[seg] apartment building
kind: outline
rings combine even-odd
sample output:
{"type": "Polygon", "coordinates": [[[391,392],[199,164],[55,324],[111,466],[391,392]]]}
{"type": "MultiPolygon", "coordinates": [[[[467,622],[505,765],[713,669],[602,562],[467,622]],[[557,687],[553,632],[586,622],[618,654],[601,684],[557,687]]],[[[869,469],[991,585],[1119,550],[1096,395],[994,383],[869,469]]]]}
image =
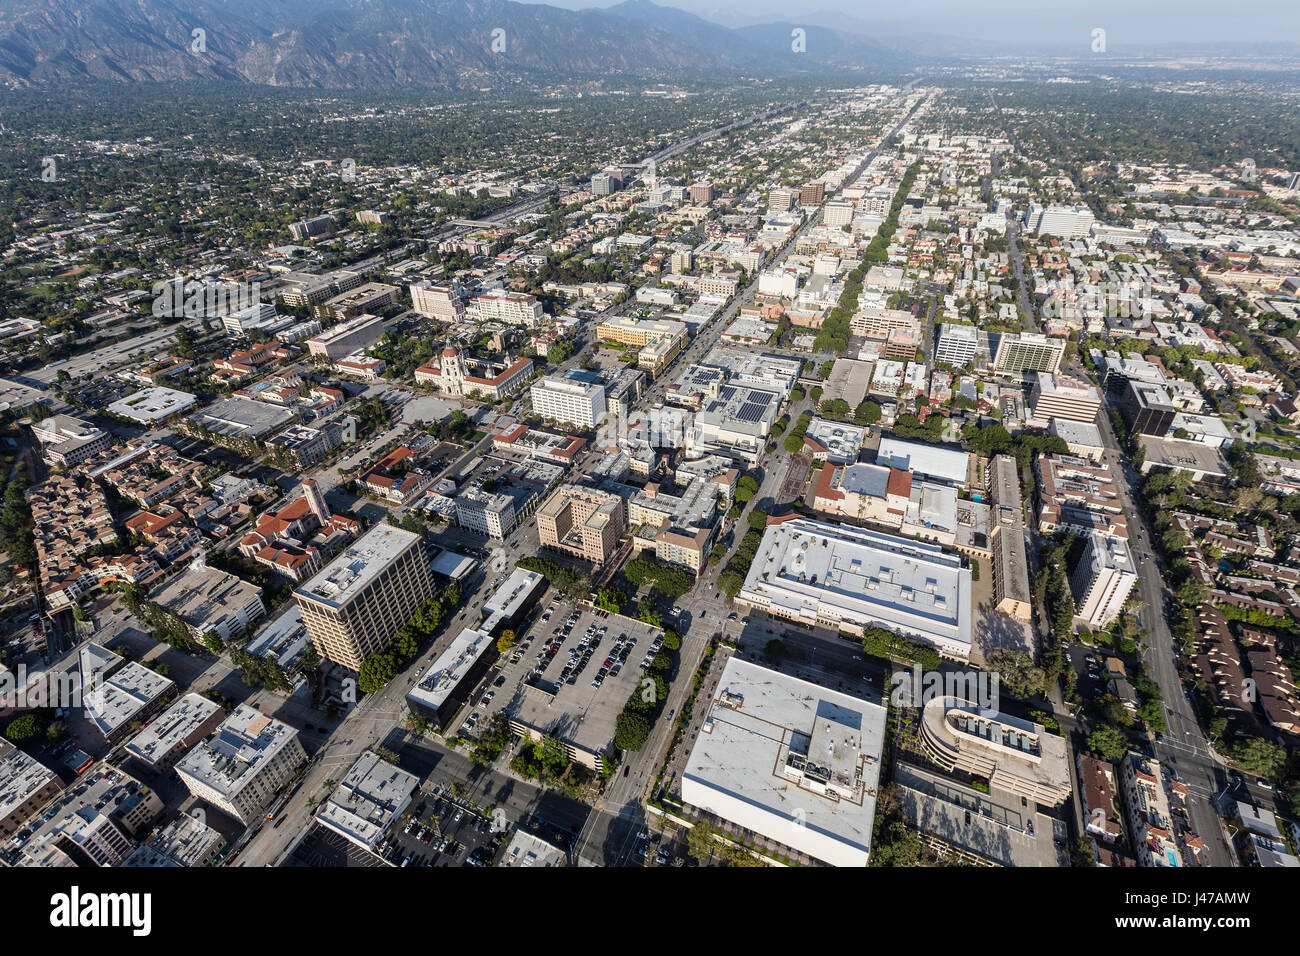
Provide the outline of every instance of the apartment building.
{"type": "Polygon", "coordinates": [[[176,772],[194,796],[248,824],[252,824],[307,759],[296,730],[288,725],[263,714],[254,708],[241,703],[218,728],[214,735],[196,747],[176,765],[176,772]]]}
{"type": "Polygon", "coordinates": [[[840,227],[851,224],[856,210],[851,202],[827,202],[823,209],[823,221],[826,226],[833,227],[840,227]]]}
{"type": "MultiPolygon", "coordinates": [[[[852,334],[876,340],[887,340],[893,331],[900,330],[910,332],[919,338],[921,331],[919,323],[912,313],[905,310],[873,307],[868,307],[856,313],[849,322],[852,334]]],[[[911,354],[904,357],[915,358],[915,347],[911,354]]]]}
{"type": "Polygon", "coordinates": [[[1076,617],[1085,621],[1091,630],[1105,630],[1121,611],[1137,581],[1136,563],[1126,541],[1094,531],[1088,534],[1084,554],[1069,576],[1070,584],[1076,607],[1076,617]]]}
{"type": "Polygon", "coordinates": [[[799,191],[786,187],[777,187],[770,190],[768,196],[768,213],[783,213],[792,210],[799,197],[799,191]]]}
{"type": "Polygon", "coordinates": [[[947,363],[957,368],[973,363],[977,353],[979,334],[977,326],[944,323],[939,326],[939,335],[934,356],[936,363],[947,363]]]}
{"type": "Polygon", "coordinates": [[[1038,333],[1003,333],[998,336],[993,362],[994,367],[998,372],[1017,373],[1023,371],[1055,372],[1059,369],[1066,344],[1066,339],[1048,337],[1038,333]]]}
{"type": "Polygon", "coordinates": [[[1141,866],[1178,868],[1186,865],[1183,849],[1176,835],[1170,796],[1167,792],[1163,769],[1159,762],[1136,753],[1130,753],[1120,762],[1122,792],[1128,817],[1128,829],[1134,851],[1141,866]]]}
{"type": "Polygon", "coordinates": [[[366,658],[383,650],[420,605],[436,591],[421,535],[386,524],[378,524],[294,593],[310,637],[324,658],[356,671],[366,658]]]}
{"type": "Polygon", "coordinates": [[[598,566],[604,563],[615,551],[626,530],[625,502],[618,495],[596,489],[573,485],[563,485],[537,510],[537,523],[540,543],[543,548],[553,548],[579,557],[598,566]]]}
{"type": "Polygon", "coordinates": [[[514,293],[503,290],[491,290],[473,298],[467,310],[467,318],[479,322],[497,322],[529,328],[539,327],[544,319],[543,303],[531,294],[514,293]]]}
{"type": "Polygon", "coordinates": [[[1044,535],[1064,531],[1086,534],[1095,531],[1117,539],[1128,540],[1127,517],[1124,513],[1118,487],[1108,466],[1094,464],[1088,460],[1066,455],[1040,455],[1035,463],[1038,478],[1040,503],[1039,529],[1044,535]]]}
{"type": "Polygon", "coordinates": [[[825,201],[825,183],[821,181],[816,181],[803,185],[800,190],[800,204],[805,207],[819,205],[825,201]]]}
{"type": "Polygon", "coordinates": [[[711,202],[715,197],[715,190],[713,184],[707,181],[691,184],[688,189],[688,193],[689,201],[693,204],[698,204],[711,202]]]}

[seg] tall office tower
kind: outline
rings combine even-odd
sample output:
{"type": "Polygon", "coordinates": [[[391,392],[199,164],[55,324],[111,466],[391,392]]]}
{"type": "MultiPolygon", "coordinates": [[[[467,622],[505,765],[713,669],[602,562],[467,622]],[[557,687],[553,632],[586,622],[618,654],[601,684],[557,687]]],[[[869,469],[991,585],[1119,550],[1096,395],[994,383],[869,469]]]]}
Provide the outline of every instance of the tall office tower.
{"type": "Polygon", "coordinates": [[[356,671],[367,657],[384,650],[396,632],[407,623],[414,611],[436,591],[422,536],[387,524],[377,525],[293,593],[309,635],[323,657],[356,671]]]}

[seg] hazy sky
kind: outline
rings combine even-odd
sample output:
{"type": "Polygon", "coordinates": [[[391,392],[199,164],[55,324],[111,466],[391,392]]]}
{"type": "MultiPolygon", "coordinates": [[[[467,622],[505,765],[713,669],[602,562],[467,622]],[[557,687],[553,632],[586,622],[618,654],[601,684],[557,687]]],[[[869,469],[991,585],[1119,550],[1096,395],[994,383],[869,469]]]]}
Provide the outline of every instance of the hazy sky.
{"type": "MultiPolygon", "coordinates": [[[[839,15],[856,33],[878,29],[882,39],[910,35],[929,35],[999,41],[1021,45],[1074,45],[1080,35],[1085,46],[1093,28],[1105,28],[1109,46],[1152,46],[1164,43],[1300,42],[1300,0],[1035,0],[926,0],[912,5],[887,0],[655,0],[662,6],[672,6],[732,27],[776,20],[797,23],[803,14],[827,26],[839,15]]],[[[573,9],[611,6],[618,0],[545,0],[553,5],[573,9]]]]}

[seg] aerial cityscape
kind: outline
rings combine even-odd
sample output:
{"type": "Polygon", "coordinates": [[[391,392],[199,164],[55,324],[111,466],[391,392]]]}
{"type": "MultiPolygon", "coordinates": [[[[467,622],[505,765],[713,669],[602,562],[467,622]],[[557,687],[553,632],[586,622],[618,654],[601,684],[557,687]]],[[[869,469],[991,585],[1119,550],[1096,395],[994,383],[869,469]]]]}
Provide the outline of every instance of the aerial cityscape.
{"type": "Polygon", "coordinates": [[[939,22],[870,37],[870,11],[798,15],[630,2],[600,9],[453,0],[332,0],[330,19],[285,0],[182,4],[94,0],[73,20],[52,0],[18,0],[0,36],[0,866],[50,868],[689,868],[956,867],[1153,870],[1300,867],[1300,47],[1207,35],[1174,47],[1092,23],[1034,47],[1029,32],[960,56],[939,22]]]}

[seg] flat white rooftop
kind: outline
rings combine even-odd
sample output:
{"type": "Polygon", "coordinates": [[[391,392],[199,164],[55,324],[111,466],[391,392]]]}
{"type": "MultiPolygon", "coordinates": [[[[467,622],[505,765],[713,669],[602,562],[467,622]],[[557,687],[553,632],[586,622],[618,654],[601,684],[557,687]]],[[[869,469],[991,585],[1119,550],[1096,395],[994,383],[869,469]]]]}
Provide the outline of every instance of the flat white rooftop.
{"type": "Polygon", "coordinates": [[[359,758],[317,813],[316,819],[320,824],[369,850],[378,842],[387,828],[409,805],[420,781],[417,777],[385,761],[375,752],[366,750],[359,758]]]}
{"type": "Polygon", "coordinates": [[[177,770],[205,784],[227,798],[243,789],[262,767],[292,739],[297,736],[297,731],[286,724],[265,715],[252,707],[240,703],[212,737],[196,746],[177,766],[177,770]]]}
{"type": "Polygon", "coordinates": [[[107,411],[144,423],[160,420],[195,404],[196,399],[193,394],[160,386],[154,386],[142,390],[109,405],[107,411]]]}
{"type": "Polygon", "coordinates": [[[833,866],[866,866],[870,851],[886,719],[885,707],[732,657],[726,665],[682,777],[682,797],[687,802],[833,866]]]}
{"type": "Polygon", "coordinates": [[[544,577],[540,573],[519,568],[515,568],[508,577],[485,602],[482,609],[484,621],[500,616],[503,620],[513,618],[523,609],[543,583],[544,577]]]}
{"type": "Polygon", "coordinates": [[[220,710],[220,705],[195,693],[185,695],[148,725],[127,744],[127,751],[147,765],[153,766],[183,740],[194,732],[220,710]]]}
{"type": "Polygon", "coordinates": [[[342,606],[360,591],[397,557],[405,548],[420,540],[420,535],[382,522],[352,544],[329,564],[294,592],[310,600],[337,608],[342,606]]]}
{"type": "Polygon", "coordinates": [[[6,819],[13,811],[57,777],[54,772],[12,745],[9,741],[0,739],[0,820],[6,819]]]}
{"type": "Polygon", "coordinates": [[[922,443],[904,441],[890,436],[882,436],[877,453],[876,463],[912,472],[916,476],[927,477],[962,486],[966,483],[969,454],[963,451],[922,443]]]}
{"type": "MultiPolygon", "coordinates": [[[[84,690],[83,701],[87,717],[106,738],[131,721],[151,704],[169,692],[176,685],[168,678],[160,675],[136,662],[129,662],[109,677],[98,682],[93,688],[84,690]]],[[[83,674],[83,687],[89,688],[88,677],[83,674]]]]}
{"type": "Polygon", "coordinates": [[[567,860],[564,851],[542,839],[522,830],[517,830],[508,845],[498,865],[505,867],[543,867],[566,866],[567,860]]]}
{"type": "Polygon", "coordinates": [[[495,644],[495,640],[490,633],[466,627],[431,667],[418,684],[407,693],[407,699],[436,711],[448,699],[477,660],[495,644]]]}
{"type": "Polygon", "coordinates": [[[870,530],[799,518],[768,526],[738,599],[778,615],[827,626],[850,626],[861,630],[876,625],[933,645],[945,654],[962,659],[968,655],[971,642],[972,595],[970,570],[961,567],[961,559],[931,544],[870,530]]]}

